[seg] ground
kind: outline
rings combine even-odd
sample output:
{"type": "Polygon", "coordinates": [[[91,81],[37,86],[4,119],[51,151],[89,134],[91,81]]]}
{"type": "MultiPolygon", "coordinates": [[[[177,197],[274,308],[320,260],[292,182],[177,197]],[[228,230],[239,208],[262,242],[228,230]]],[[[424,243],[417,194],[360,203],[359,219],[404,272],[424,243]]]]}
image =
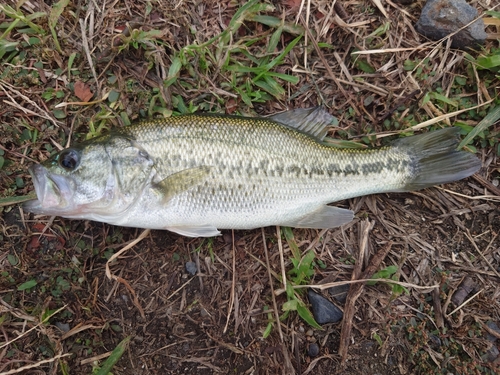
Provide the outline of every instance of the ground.
{"type": "MultiPolygon", "coordinates": [[[[268,228],[245,231],[223,231],[219,238],[191,239],[168,232],[116,227],[101,223],[29,215],[11,200],[25,201],[33,189],[27,166],[44,160],[59,148],[143,118],[199,111],[261,116],[292,108],[322,105],[339,120],[328,133],[341,145],[383,146],[391,135],[455,125],[467,136],[494,107],[500,81],[493,70],[481,70],[474,61],[498,50],[496,18],[486,16],[490,36],[482,52],[452,50],[444,43],[428,43],[412,29],[424,3],[336,2],[307,1],[261,2],[216,1],[124,2],[80,4],[29,1],[0,12],[0,122],[0,204],[0,272],[0,374],[74,374],[107,373],[108,363],[113,374],[499,374],[498,340],[488,325],[500,322],[500,219],[499,158],[497,118],[466,146],[481,159],[483,167],[476,175],[461,181],[416,192],[365,196],[335,204],[355,211],[356,219],[340,228],[319,230],[268,228]],[[314,288],[344,311],[343,321],[317,327],[294,310],[284,313],[291,302],[308,307],[306,288],[314,288]],[[336,300],[328,290],[334,283],[350,286],[346,300],[336,300]],[[306,259],[311,250],[314,257],[300,281],[294,271],[300,268],[293,261],[306,259]],[[287,274],[287,283],[302,287],[289,294],[283,288],[282,268],[287,274]],[[375,274],[387,281],[350,283],[375,274]],[[186,270],[186,262],[194,262],[197,272],[194,276],[186,270]],[[387,51],[356,56],[353,51],[387,51]],[[311,355],[315,343],[320,353],[311,355]],[[472,107],[460,114],[445,115],[472,107]]],[[[485,4],[472,1],[480,13],[489,9],[485,4]]]]}

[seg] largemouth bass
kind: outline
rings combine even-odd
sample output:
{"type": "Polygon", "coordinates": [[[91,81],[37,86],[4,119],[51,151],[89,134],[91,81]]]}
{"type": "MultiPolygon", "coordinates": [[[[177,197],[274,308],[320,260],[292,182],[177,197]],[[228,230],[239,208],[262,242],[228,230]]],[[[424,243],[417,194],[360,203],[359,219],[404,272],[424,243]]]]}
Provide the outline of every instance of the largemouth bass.
{"type": "Polygon", "coordinates": [[[76,219],[88,219],[123,226],[168,230],[187,236],[214,236],[220,234],[219,229],[249,229],[273,225],[307,228],[329,228],[339,226],[353,220],[353,211],[326,205],[331,202],[374,193],[412,191],[465,178],[479,170],[481,163],[473,154],[456,150],[458,129],[450,128],[396,140],[389,146],[376,149],[341,149],[326,145],[324,138],[332,117],[321,108],[291,110],[268,118],[252,118],[207,114],[195,114],[148,121],[115,130],[110,133],[63,150],[41,164],[30,166],[30,170],[38,199],[24,203],[24,209],[30,212],[76,219]]]}

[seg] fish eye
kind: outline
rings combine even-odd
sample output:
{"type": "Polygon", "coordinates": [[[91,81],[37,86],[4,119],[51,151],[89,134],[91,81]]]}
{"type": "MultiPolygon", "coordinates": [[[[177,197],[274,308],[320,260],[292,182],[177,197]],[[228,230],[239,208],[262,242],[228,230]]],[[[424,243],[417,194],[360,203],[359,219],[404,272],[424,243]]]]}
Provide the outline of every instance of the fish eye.
{"type": "Polygon", "coordinates": [[[68,170],[74,170],[79,164],[80,160],[80,156],[79,154],[76,150],[72,149],[67,149],[62,151],[59,155],[58,160],[61,167],[68,170]]]}

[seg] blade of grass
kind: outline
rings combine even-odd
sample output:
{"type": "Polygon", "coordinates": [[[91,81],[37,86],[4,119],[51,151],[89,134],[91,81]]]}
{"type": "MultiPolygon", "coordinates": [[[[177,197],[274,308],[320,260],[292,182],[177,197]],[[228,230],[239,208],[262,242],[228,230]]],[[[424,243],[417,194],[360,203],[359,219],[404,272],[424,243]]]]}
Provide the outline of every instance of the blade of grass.
{"type": "Polygon", "coordinates": [[[298,302],[296,310],[301,318],[308,324],[312,327],[320,330],[324,330],[323,329],[315,320],[312,314],[307,307],[302,301],[298,302]]]}
{"type": "Polygon", "coordinates": [[[107,375],[118,361],[121,357],[126,349],[132,337],[133,336],[128,336],[120,342],[107,359],[99,370],[95,375],[107,375]]]}
{"type": "MultiPolygon", "coordinates": [[[[250,21],[258,22],[271,27],[278,27],[282,24],[282,20],[273,16],[261,15],[251,15],[246,18],[250,21]]],[[[304,28],[300,25],[291,24],[287,23],[283,23],[283,31],[284,31],[290,34],[299,35],[304,34],[304,28]]]]}
{"type": "Polygon", "coordinates": [[[474,128],[462,141],[456,149],[461,149],[468,144],[480,133],[496,123],[500,118],[500,104],[490,110],[486,117],[477,124],[474,128]]]}
{"type": "Polygon", "coordinates": [[[60,1],[53,5],[52,9],[49,16],[49,27],[51,31],[55,44],[56,47],[59,52],[62,52],[57,36],[57,34],[55,28],[58,22],[58,20],[64,10],[69,3],[69,0],[60,0],[60,1]]]}
{"type": "Polygon", "coordinates": [[[11,205],[15,205],[29,200],[36,199],[36,195],[37,194],[33,193],[25,196],[20,196],[10,197],[0,198],[0,207],[10,206],[11,205]]]}
{"type": "Polygon", "coordinates": [[[9,33],[11,29],[16,26],[19,21],[23,24],[19,26],[28,25],[34,32],[41,35],[45,35],[45,30],[32,22],[32,20],[47,15],[43,12],[37,12],[32,14],[26,17],[22,12],[18,11],[7,5],[0,4],[0,12],[2,12],[11,19],[15,20],[11,26],[8,29],[0,38],[1,40],[6,34],[8,30],[9,33]]]}
{"type": "Polygon", "coordinates": [[[282,231],[289,246],[293,256],[295,259],[300,260],[301,258],[301,252],[297,245],[296,241],[295,241],[292,229],[289,227],[282,227],[282,231]]]}

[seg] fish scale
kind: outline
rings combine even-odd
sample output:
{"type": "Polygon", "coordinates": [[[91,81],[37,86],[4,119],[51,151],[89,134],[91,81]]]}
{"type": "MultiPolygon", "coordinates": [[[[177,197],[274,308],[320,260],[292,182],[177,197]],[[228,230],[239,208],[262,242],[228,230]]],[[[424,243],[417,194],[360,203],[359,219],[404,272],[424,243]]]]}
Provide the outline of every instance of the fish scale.
{"type": "Polygon", "coordinates": [[[269,118],[249,118],[209,114],[189,115],[153,120],[115,130],[110,134],[63,151],[46,162],[29,169],[34,178],[38,199],[25,205],[26,210],[38,213],[57,214],[65,217],[97,220],[118,225],[170,230],[189,236],[211,236],[219,233],[218,229],[247,229],[271,225],[282,225],[312,228],[326,228],[338,226],[351,220],[354,215],[351,211],[326,205],[332,202],[366,194],[415,190],[467,177],[479,169],[481,162],[471,154],[455,150],[457,143],[457,129],[451,128],[397,140],[389,146],[376,149],[339,149],[323,143],[331,116],[320,108],[292,110],[269,118]],[[95,197],[103,196],[94,202],[79,198],[72,202],[71,197],[80,197],[89,192],[95,197]],[[57,195],[75,185],[76,192],[66,192],[62,198],[57,195]]]}
{"type": "MultiPolygon", "coordinates": [[[[160,174],[166,176],[184,169],[200,165],[215,166],[212,175],[212,189],[219,181],[226,186],[237,177],[245,184],[255,182],[258,186],[286,184],[290,186],[283,189],[292,201],[311,190],[330,194],[322,199],[328,201],[336,200],[334,189],[341,188],[339,178],[356,175],[364,179],[371,177],[383,181],[386,187],[388,177],[395,187],[400,187],[406,175],[400,172],[409,165],[408,156],[390,149],[366,150],[335,149],[329,146],[322,145],[307,135],[289,129],[285,134],[283,125],[263,120],[248,121],[247,119],[234,122],[232,118],[200,116],[175,117],[173,123],[169,121],[164,124],[160,121],[141,127],[124,128],[125,134],[134,138],[156,159],[157,169],[160,174]],[[296,196],[290,188],[300,189],[296,196]],[[393,162],[386,162],[389,157],[393,162]],[[354,168],[352,160],[356,160],[354,168]]],[[[230,192],[237,195],[239,189],[230,192]]],[[[354,190],[350,194],[358,194],[354,190]]]]}

